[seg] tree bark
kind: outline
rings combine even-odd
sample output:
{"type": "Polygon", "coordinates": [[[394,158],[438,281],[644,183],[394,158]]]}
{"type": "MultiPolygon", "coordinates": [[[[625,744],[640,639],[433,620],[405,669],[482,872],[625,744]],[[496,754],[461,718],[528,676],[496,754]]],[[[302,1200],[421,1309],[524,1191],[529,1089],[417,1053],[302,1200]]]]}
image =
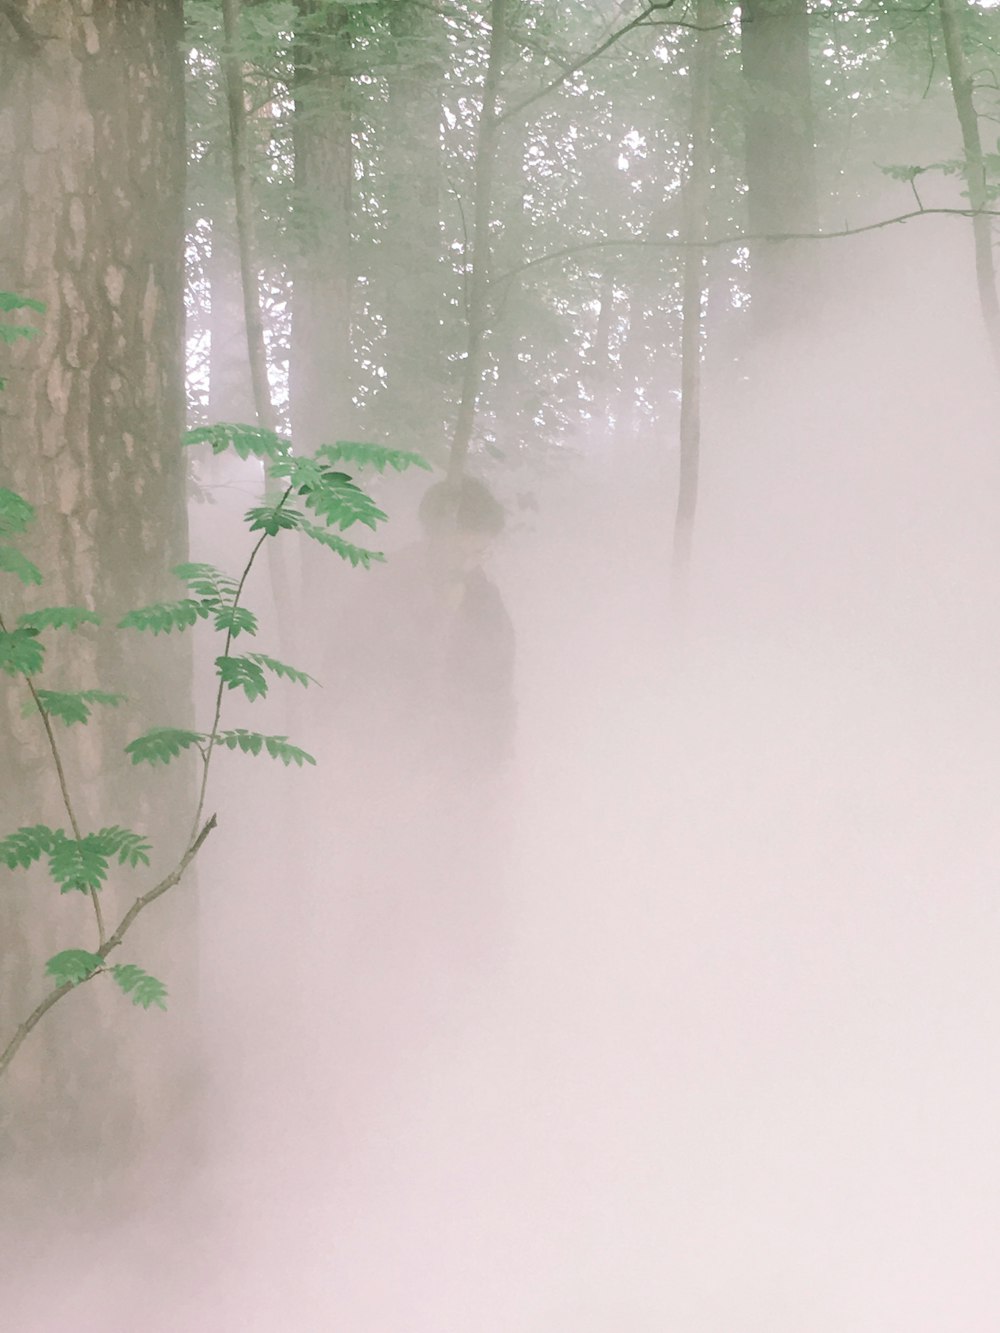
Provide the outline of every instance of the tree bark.
{"type": "Polygon", "coordinates": [[[996,367],[1000,374],[1000,300],[997,289],[997,278],[992,247],[992,219],[983,211],[987,206],[986,171],[978,120],[973,97],[973,80],[965,55],[962,38],[961,11],[955,0],[938,0],[951,88],[962,135],[965,159],[965,175],[970,205],[974,211],[973,230],[978,294],[982,316],[996,367]]]}
{"type": "MultiPolygon", "coordinates": [[[[47,576],[44,587],[25,591],[7,575],[0,582],[0,605],[7,620],[31,606],[80,605],[100,610],[110,626],[124,610],[177,592],[167,569],[186,557],[185,464],[179,440],[183,429],[183,191],[185,163],[181,0],[120,4],[105,0],[37,0],[22,9],[40,41],[32,45],[0,26],[0,266],[6,287],[46,302],[38,340],[9,349],[7,390],[0,395],[0,484],[23,494],[39,511],[28,552],[47,576]]],[[[149,1025],[110,984],[89,987],[45,1020],[9,1077],[0,1120],[1,1146],[62,1156],[125,1149],[155,1098],[169,1115],[177,1100],[159,1062],[138,1059],[134,1041],[149,1042],[149,1025]]],[[[64,629],[53,633],[43,683],[50,688],[100,687],[128,694],[128,707],[59,736],[82,811],[91,829],[116,822],[158,835],[188,788],[183,773],[157,779],[137,796],[134,773],[121,750],[126,739],[155,724],[186,724],[190,686],[188,643],[64,629]]],[[[0,896],[0,1012],[7,1026],[34,1006],[47,989],[43,962],[62,947],[94,947],[88,900],[3,873],[11,881],[0,896]]],[[[22,823],[66,824],[38,719],[19,716],[23,690],[6,677],[0,700],[0,770],[3,774],[3,834],[22,823]]],[[[154,972],[165,954],[162,914],[137,960],[154,972]]],[[[129,871],[104,890],[106,916],[113,917],[135,887],[129,871]]],[[[158,1041],[176,1030],[177,1009],[158,1030],[158,1041]]],[[[157,865],[169,859],[176,847],[160,844],[157,865]]]]}

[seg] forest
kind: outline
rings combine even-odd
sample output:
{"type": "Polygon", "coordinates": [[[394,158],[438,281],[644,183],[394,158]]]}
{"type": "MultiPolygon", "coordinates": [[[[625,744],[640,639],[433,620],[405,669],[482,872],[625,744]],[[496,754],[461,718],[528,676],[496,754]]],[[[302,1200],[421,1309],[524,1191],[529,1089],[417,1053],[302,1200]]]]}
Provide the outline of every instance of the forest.
{"type": "Polygon", "coordinates": [[[997,1311],[1000,875],[1000,415],[1000,10],[994,0],[51,0],[0,0],[0,1250],[0,1306],[10,1329],[384,1333],[987,1333],[997,1311]]]}

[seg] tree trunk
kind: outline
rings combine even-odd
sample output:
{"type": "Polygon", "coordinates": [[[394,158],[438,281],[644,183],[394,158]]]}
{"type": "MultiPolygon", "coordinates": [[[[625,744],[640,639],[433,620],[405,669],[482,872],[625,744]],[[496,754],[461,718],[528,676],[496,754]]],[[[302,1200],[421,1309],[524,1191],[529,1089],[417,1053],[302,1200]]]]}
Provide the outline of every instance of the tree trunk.
{"type": "MultiPolygon", "coordinates": [[[[746,102],[745,131],[745,160],[748,191],[748,232],[755,237],[816,230],[818,222],[812,104],[810,86],[809,17],[806,0],[746,0],[742,7],[741,30],[742,64],[746,102]]],[[[803,249],[791,242],[758,241],[751,244],[752,319],[755,332],[772,332],[797,323],[809,306],[809,270],[803,249]]]]}
{"type": "Polygon", "coordinates": [[[977,115],[973,98],[973,79],[966,60],[962,41],[961,10],[955,0],[938,0],[944,38],[949,76],[957,115],[961,128],[965,159],[965,175],[970,205],[975,212],[973,224],[977,285],[981,311],[995,364],[1000,374],[1000,303],[992,245],[992,218],[982,211],[987,207],[986,171],[977,115]]]}
{"type": "Polygon", "coordinates": [[[385,322],[386,412],[378,415],[392,444],[417,450],[442,462],[447,376],[443,343],[443,324],[448,314],[445,296],[444,251],[440,227],[442,167],[440,141],[442,60],[440,22],[412,0],[388,0],[388,21],[391,38],[393,65],[388,74],[388,98],[383,165],[387,182],[385,197],[385,322]]]}
{"type": "Polygon", "coordinates": [[[499,99],[506,45],[506,28],[509,0],[491,0],[489,49],[475,153],[474,217],[471,251],[467,256],[468,294],[467,322],[468,332],[466,352],[463,365],[459,405],[451,443],[448,474],[452,481],[461,477],[472,438],[477,404],[481,387],[483,342],[489,318],[490,276],[490,227],[493,204],[500,127],[498,121],[499,99]]]}
{"type": "Polygon", "coordinates": [[[353,282],[350,239],[352,226],[351,51],[349,8],[316,0],[297,0],[301,35],[296,50],[294,143],[295,163],[294,226],[296,250],[293,266],[293,319],[290,382],[293,435],[299,451],[310,451],[323,443],[351,437],[352,406],[351,297],[353,282]]]}
{"type": "MultiPolygon", "coordinates": [[[[688,177],[683,190],[683,235],[687,244],[682,273],[681,394],[679,441],[679,472],[673,548],[672,582],[675,599],[684,597],[690,563],[697,503],[700,462],[703,304],[705,289],[705,255],[700,245],[705,233],[711,151],[711,122],[709,46],[715,35],[699,32],[694,35],[690,80],[691,94],[688,177]]],[[[697,0],[696,21],[700,27],[708,27],[715,9],[714,0],[697,0]]]]}
{"type": "MultiPolygon", "coordinates": [[[[166,570],[186,556],[185,466],[180,441],[183,425],[183,189],[185,164],[181,0],[125,4],[104,0],[38,0],[23,10],[37,43],[17,34],[0,17],[0,268],[10,289],[47,302],[38,340],[9,349],[7,390],[0,395],[0,484],[19,492],[39,509],[29,553],[46,575],[45,586],[25,592],[7,575],[0,582],[3,617],[13,621],[24,606],[78,605],[99,609],[110,626],[124,610],[177,592],[166,570]]],[[[79,1156],[112,1150],[119,1159],[155,1099],[168,1115],[177,1104],[177,1070],[160,1079],[170,1060],[139,1058],[135,1045],[177,1037],[181,1002],[151,1036],[149,1016],[134,1008],[107,982],[68,997],[36,1030],[7,1077],[0,1128],[4,1148],[79,1156]]],[[[87,827],[118,823],[158,835],[188,788],[183,770],[138,786],[121,746],[153,724],[185,725],[189,703],[189,644],[122,633],[55,631],[42,683],[58,690],[97,686],[129,695],[128,707],[58,735],[87,827]]],[[[5,873],[0,905],[0,1011],[4,1028],[13,1027],[48,989],[42,970],[47,957],[65,947],[95,948],[92,909],[83,894],[59,896],[52,885],[5,873]]],[[[67,826],[38,719],[20,718],[23,689],[6,677],[0,701],[0,770],[4,775],[2,834],[25,822],[67,826]]],[[[137,939],[139,963],[154,972],[163,964],[165,925],[175,914],[168,906],[137,939]]],[[[114,874],[102,895],[106,917],[116,918],[145,882],[133,871],[114,874]]],[[[154,870],[178,850],[160,841],[154,870]]]]}

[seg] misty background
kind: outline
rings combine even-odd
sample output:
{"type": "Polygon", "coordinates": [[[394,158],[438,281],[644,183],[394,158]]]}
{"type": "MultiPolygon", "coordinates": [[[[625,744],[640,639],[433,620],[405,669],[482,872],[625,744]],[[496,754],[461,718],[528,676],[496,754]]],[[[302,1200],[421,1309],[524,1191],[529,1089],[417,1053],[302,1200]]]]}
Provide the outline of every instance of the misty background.
{"type": "MultiPolygon", "coordinates": [[[[339,439],[421,451],[435,471],[359,476],[389,517],[364,543],[387,552],[386,566],[364,571],[283,532],[247,592],[261,619],[260,647],[315,675],[322,687],[230,701],[230,724],[286,733],[320,761],[299,771],[223,754],[209,796],[220,820],[188,879],[144,916],[130,950],[170,985],[168,1012],[141,1012],[98,980],[47,1015],[4,1076],[1,1291],[12,1329],[329,1330],[345,1333],[988,1333],[1000,1302],[997,987],[1000,318],[995,273],[997,26],[993,7],[942,0],[935,6],[557,4],[550,0],[203,3],[156,0],[140,16],[69,0],[32,0],[21,23],[0,12],[1,284],[47,302],[37,338],[4,348],[0,481],[39,506],[35,557],[48,578],[24,603],[126,607],[179,593],[166,570],[184,558],[239,570],[264,480],[259,462],[178,446],[184,426],[243,420],[290,437],[296,454],[339,439]],[[336,664],[370,652],[363,611],[422,535],[416,509],[429,484],[478,477],[504,505],[506,523],[483,559],[515,628],[517,722],[508,758],[466,782],[405,762],[407,731],[366,748],[380,703],[339,689],[336,664]]],[[[136,649],[124,632],[60,656],[61,671],[121,674],[139,717],[115,718],[70,761],[100,823],[146,819],[171,857],[190,824],[191,772],[145,773],[115,757],[143,724],[211,720],[213,638],[205,625],[136,649]]],[[[44,994],[46,956],[83,938],[84,909],[2,868],[0,1040],[44,994]]],[[[3,830],[61,817],[13,678],[1,745],[3,830]]]]}

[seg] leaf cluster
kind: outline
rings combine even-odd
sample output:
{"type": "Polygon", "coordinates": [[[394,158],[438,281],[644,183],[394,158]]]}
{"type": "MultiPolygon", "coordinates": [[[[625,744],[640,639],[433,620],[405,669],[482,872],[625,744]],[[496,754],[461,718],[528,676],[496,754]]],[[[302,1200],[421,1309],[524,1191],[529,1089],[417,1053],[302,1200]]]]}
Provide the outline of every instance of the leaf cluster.
{"type": "Polygon", "coordinates": [[[106,880],[112,861],[135,868],[142,864],[148,866],[151,847],[143,835],[116,825],[103,828],[78,838],[69,835],[62,829],[54,829],[46,825],[21,827],[0,841],[0,861],[10,869],[28,868],[37,861],[46,858],[50,876],[63,893],[74,891],[88,892],[100,889],[106,880]]]}

